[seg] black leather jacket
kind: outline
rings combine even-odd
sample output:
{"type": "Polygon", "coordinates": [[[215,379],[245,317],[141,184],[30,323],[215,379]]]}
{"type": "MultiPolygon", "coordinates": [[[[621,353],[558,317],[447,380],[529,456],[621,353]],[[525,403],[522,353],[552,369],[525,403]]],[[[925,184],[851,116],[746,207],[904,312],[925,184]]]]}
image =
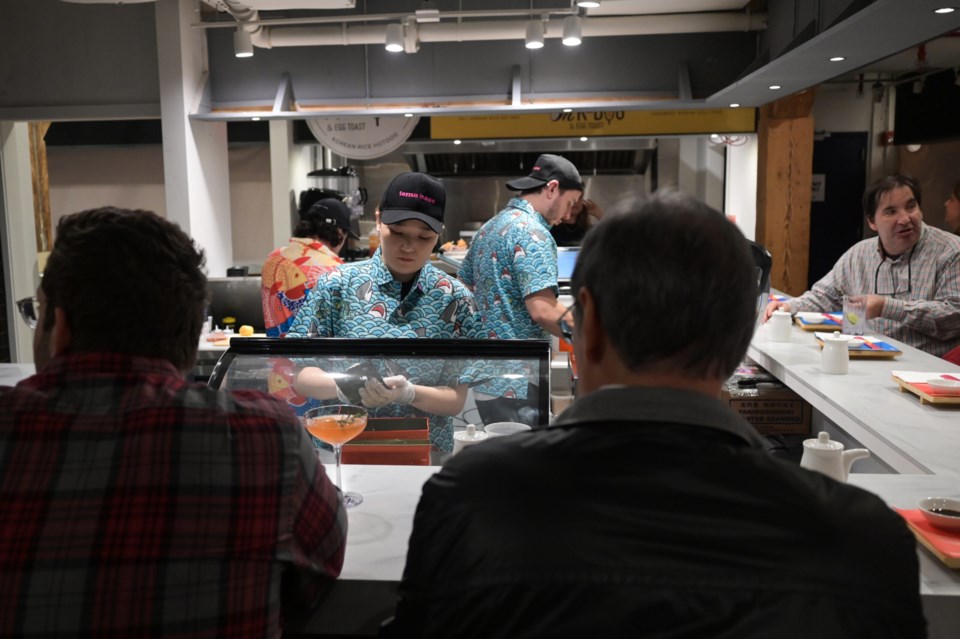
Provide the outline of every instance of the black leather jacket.
{"type": "Polygon", "coordinates": [[[715,399],[695,393],[663,389],[608,388],[581,399],[550,429],[492,440],[461,452],[426,483],[416,514],[396,617],[383,628],[384,637],[748,637],[863,638],[926,636],[921,608],[915,542],[901,519],[873,494],[772,458],[751,426],[715,399]]]}

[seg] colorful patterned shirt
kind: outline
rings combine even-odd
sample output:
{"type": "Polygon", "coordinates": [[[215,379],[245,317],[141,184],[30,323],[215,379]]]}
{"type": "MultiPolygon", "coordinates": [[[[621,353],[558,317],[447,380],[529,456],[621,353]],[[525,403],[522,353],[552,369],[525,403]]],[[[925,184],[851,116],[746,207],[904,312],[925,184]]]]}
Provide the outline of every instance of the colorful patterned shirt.
{"type": "Polygon", "coordinates": [[[790,300],[791,311],[837,311],[841,309],[843,295],[879,294],[886,299],[881,316],[871,320],[871,329],[937,356],[942,356],[960,344],[960,237],[924,224],[918,241],[912,250],[894,259],[884,255],[878,238],[866,239],[854,245],[840,258],[831,271],[800,297],[790,300]]]}
{"type": "Polygon", "coordinates": [[[485,331],[489,337],[505,339],[548,339],[550,335],[533,321],[526,307],[525,298],[534,293],[548,289],[558,294],[557,245],[550,232],[550,225],[524,198],[513,198],[505,209],[482,226],[475,236],[458,274],[461,280],[474,291],[485,331]]]}
{"type": "MultiPolygon", "coordinates": [[[[383,262],[382,253],[379,248],[371,259],[345,265],[321,278],[290,327],[287,337],[400,338],[483,338],[483,333],[474,298],[462,283],[429,264],[425,265],[407,295],[401,299],[401,282],[395,279],[383,262]]],[[[448,361],[398,360],[398,364],[408,372],[411,383],[425,385],[456,385],[468,382],[459,363],[448,361]]],[[[442,450],[452,450],[453,420],[447,416],[430,415],[410,406],[387,405],[372,412],[374,416],[405,416],[413,414],[430,416],[430,440],[442,450]]],[[[381,371],[381,375],[393,375],[388,371],[381,371]]]]}
{"type": "Polygon", "coordinates": [[[314,287],[319,276],[336,268],[343,263],[336,253],[320,241],[307,238],[291,238],[287,246],[278,248],[271,252],[261,270],[263,311],[267,337],[279,337],[285,334],[301,306],[305,302],[308,291],[314,287]]]}
{"type": "Polygon", "coordinates": [[[283,404],[255,391],[219,392],[184,381],[169,362],[112,354],[77,354],[53,360],[43,371],[0,393],[0,636],[35,637],[67,636],[280,637],[281,575],[285,592],[310,599],[339,574],[344,556],[347,522],[337,489],[327,478],[305,431],[283,404]]]}

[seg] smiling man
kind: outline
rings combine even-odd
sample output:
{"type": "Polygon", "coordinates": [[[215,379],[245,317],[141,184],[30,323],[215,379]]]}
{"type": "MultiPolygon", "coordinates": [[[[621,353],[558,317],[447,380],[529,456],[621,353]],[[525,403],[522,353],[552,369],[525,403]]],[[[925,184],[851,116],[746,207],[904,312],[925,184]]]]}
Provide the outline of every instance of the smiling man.
{"type": "Polygon", "coordinates": [[[920,186],[916,181],[904,175],[890,175],[876,182],[864,194],[863,205],[868,224],[878,237],[864,240],[851,247],[838,261],[832,270],[803,295],[786,302],[772,301],[766,309],[765,320],[776,310],[829,312],[841,309],[843,295],[865,297],[868,319],[874,320],[872,327],[878,332],[940,357],[960,344],[960,238],[923,223],[920,186]]]}

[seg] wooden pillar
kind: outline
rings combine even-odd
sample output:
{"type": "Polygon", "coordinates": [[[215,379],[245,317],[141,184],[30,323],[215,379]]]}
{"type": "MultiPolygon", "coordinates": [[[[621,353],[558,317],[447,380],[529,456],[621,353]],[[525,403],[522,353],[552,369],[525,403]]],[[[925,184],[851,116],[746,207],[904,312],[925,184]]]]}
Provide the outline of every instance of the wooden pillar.
{"type": "Polygon", "coordinates": [[[816,89],[812,88],[761,107],[758,132],[757,241],[769,250],[773,259],[771,285],[790,295],[799,295],[807,289],[812,178],[812,164],[814,128],[812,110],[816,89]]]}
{"type": "Polygon", "coordinates": [[[50,122],[34,122],[29,124],[31,174],[33,190],[34,210],[34,217],[36,232],[37,252],[49,252],[52,247],[51,212],[50,207],[48,169],[44,137],[50,126],[50,122]]]}

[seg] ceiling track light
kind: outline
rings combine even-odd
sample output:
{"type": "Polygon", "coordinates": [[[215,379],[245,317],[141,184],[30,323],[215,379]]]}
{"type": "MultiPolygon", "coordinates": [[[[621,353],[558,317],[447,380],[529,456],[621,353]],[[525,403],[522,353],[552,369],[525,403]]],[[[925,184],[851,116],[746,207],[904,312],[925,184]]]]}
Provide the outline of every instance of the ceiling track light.
{"type": "Polygon", "coordinates": [[[539,49],[544,47],[544,27],[542,19],[535,19],[529,21],[526,28],[525,47],[529,49],[539,49]]]}
{"type": "Polygon", "coordinates": [[[397,23],[392,23],[387,25],[386,30],[385,47],[388,52],[396,53],[404,51],[404,45],[403,28],[401,24],[397,23]]]}
{"type": "Polygon", "coordinates": [[[581,44],[582,40],[582,26],[581,19],[575,15],[570,15],[565,18],[563,22],[563,30],[562,43],[566,46],[577,46],[581,44]]]}
{"type": "Polygon", "coordinates": [[[245,58],[252,57],[254,53],[250,35],[248,32],[243,29],[242,25],[238,25],[233,37],[234,43],[235,57],[240,58],[245,58]]]}

